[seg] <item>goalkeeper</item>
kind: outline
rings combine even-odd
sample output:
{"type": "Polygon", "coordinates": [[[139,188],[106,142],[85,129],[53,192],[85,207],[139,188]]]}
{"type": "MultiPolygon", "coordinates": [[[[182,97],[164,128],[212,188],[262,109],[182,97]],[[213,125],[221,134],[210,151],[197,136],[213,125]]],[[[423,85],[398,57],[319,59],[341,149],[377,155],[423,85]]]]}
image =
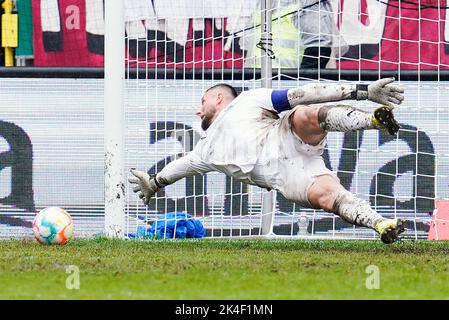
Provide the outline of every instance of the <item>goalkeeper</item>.
{"type": "Polygon", "coordinates": [[[158,190],[187,176],[215,171],[230,175],[243,182],[264,188],[278,190],[288,199],[303,206],[333,212],[349,223],[374,229],[384,243],[393,243],[404,230],[405,221],[401,219],[386,219],[373,210],[368,203],[344,189],[336,175],[325,166],[322,156],[328,132],[346,132],[358,130],[375,129],[386,130],[392,135],[396,134],[400,127],[394,118],[392,110],[395,104],[400,104],[403,100],[403,88],[393,84],[395,78],[385,78],[374,82],[369,85],[335,84],[314,83],[287,90],[256,89],[242,92],[239,96],[231,85],[219,84],[208,89],[204,94],[197,114],[201,119],[201,126],[204,131],[201,138],[192,151],[182,158],[171,162],[155,175],[151,176],[144,172],[133,169],[129,182],[135,185],[133,189],[147,205],[152,197],[158,190]],[[351,106],[342,104],[328,105],[323,103],[348,99],[357,100],[368,100],[381,104],[372,114],[351,106]]]}

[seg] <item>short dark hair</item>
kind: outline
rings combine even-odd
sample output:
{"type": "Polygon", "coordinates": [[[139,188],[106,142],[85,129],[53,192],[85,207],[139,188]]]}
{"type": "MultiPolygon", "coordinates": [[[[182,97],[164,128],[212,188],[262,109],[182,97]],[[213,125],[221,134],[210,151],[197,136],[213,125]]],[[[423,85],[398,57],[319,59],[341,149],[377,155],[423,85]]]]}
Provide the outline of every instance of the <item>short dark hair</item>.
{"type": "Polygon", "coordinates": [[[235,99],[238,95],[238,94],[235,88],[232,86],[228,84],[224,83],[220,83],[213,86],[206,90],[206,92],[207,92],[213,89],[219,88],[223,88],[227,90],[235,99]]]}

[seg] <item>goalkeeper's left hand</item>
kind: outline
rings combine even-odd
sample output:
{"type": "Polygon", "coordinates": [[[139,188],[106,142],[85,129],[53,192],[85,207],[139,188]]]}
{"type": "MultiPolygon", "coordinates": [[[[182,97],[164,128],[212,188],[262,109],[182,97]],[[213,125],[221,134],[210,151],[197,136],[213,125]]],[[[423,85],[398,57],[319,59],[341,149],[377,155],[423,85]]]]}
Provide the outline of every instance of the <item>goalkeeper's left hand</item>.
{"type": "Polygon", "coordinates": [[[137,185],[133,187],[133,192],[138,193],[140,199],[142,199],[145,205],[148,205],[150,200],[156,192],[158,192],[162,187],[156,180],[156,175],[151,176],[144,172],[133,169],[130,170],[134,177],[131,177],[127,180],[131,183],[137,185]]]}
{"type": "Polygon", "coordinates": [[[396,80],[392,77],[378,80],[367,86],[365,85],[357,85],[357,100],[362,100],[367,99],[374,102],[384,105],[392,109],[394,108],[394,104],[401,104],[404,99],[404,89],[397,85],[390,84],[396,80]]]}

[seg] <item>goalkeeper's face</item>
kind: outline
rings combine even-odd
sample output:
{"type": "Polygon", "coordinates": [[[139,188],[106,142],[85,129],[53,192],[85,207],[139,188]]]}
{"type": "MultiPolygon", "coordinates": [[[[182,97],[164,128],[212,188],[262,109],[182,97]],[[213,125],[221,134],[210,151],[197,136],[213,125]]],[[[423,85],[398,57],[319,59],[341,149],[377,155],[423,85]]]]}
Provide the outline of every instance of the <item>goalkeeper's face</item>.
{"type": "Polygon", "coordinates": [[[196,114],[202,119],[201,126],[203,130],[207,130],[217,116],[219,112],[219,105],[223,99],[223,95],[215,90],[212,90],[205,93],[202,98],[200,107],[196,114]]]}

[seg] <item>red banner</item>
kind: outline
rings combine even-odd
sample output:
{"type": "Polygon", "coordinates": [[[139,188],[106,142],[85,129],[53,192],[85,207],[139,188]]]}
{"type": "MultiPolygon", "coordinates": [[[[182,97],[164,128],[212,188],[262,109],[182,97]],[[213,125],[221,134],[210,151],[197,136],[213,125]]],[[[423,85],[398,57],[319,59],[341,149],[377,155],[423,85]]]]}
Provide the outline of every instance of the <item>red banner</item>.
{"type": "Polygon", "coordinates": [[[138,65],[142,67],[155,68],[237,68],[243,68],[243,53],[238,44],[238,38],[231,39],[232,44],[229,50],[224,50],[225,44],[230,35],[226,30],[226,18],[220,19],[206,18],[204,21],[204,29],[199,32],[193,30],[193,20],[189,19],[189,26],[187,30],[187,40],[183,45],[169,38],[167,34],[161,31],[153,30],[148,30],[148,34],[147,39],[139,40],[128,39],[127,43],[128,47],[127,52],[130,67],[138,65]],[[218,30],[216,26],[217,20],[221,20],[219,24],[223,26],[223,30],[218,30]]]}
{"type": "MultiPolygon", "coordinates": [[[[449,37],[449,31],[444,0],[429,0],[412,3],[401,3],[397,1],[386,1],[382,3],[371,0],[334,0],[339,1],[341,12],[338,23],[343,36],[351,39],[350,48],[336,68],[345,69],[449,69],[449,43],[445,37],[449,37]],[[378,11],[369,10],[369,6],[377,6],[377,10],[384,10],[380,16],[378,11]],[[366,42],[371,29],[375,35],[366,42]],[[347,10],[354,10],[355,14],[345,14],[347,10]],[[435,9],[438,5],[444,9],[435,9]]],[[[104,66],[104,13],[97,8],[86,15],[86,0],[33,0],[34,42],[35,66],[104,66]]],[[[132,66],[174,68],[242,68],[245,53],[239,46],[239,37],[231,38],[232,45],[224,51],[225,44],[232,35],[226,31],[226,18],[205,18],[202,31],[193,31],[191,18],[186,41],[179,43],[174,39],[170,39],[166,32],[159,30],[146,30],[147,36],[142,39],[128,39],[126,54],[132,66]]]]}
{"type": "MultiPolygon", "coordinates": [[[[341,61],[339,67],[343,69],[418,69],[449,69],[449,44],[445,38],[445,29],[447,22],[445,5],[447,1],[435,0],[423,0],[416,3],[409,3],[414,0],[401,4],[397,1],[388,1],[385,17],[383,23],[383,32],[378,42],[374,44],[361,43],[351,46],[350,51],[345,55],[352,60],[341,61]],[[437,9],[439,7],[444,9],[437,9]]],[[[370,19],[367,0],[360,0],[361,10],[360,24],[368,26],[373,17],[370,19]]],[[[346,1],[342,1],[343,11],[344,7],[346,1]]]]}
{"type": "MultiPolygon", "coordinates": [[[[86,13],[85,0],[32,0],[33,20],[33,32],[34,62],[36,66],[103,66],[104,60],[103,46],[104,42],[104,36],[93,34],[86,31],[86,13]]],[[[102,13],[100,13],[100,19],[102,19],[102,13]]],[[[102,20],[98,23],[104,23],[102,20]]]]}

